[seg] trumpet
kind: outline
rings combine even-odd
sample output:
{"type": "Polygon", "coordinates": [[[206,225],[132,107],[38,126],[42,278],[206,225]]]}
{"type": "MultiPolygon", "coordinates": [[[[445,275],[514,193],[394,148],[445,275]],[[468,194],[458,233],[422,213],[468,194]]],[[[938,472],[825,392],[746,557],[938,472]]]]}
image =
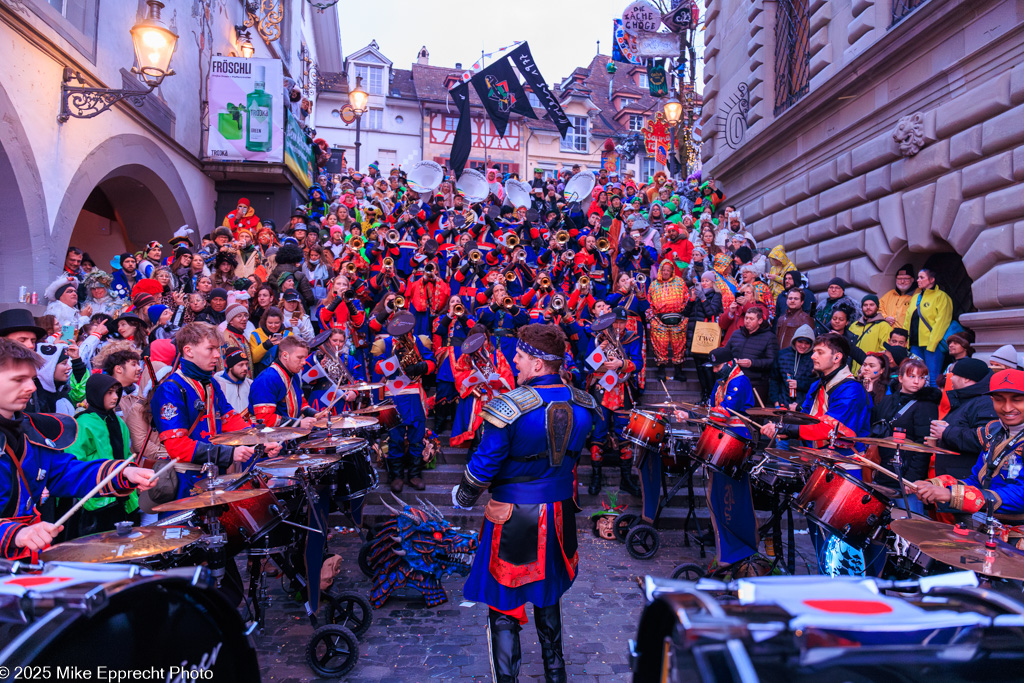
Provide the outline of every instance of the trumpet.
{"type": "Polygon", "coordinates": [[[509,271],[505,273],[505,279],[507,282],[511,282],[515,281],[516,277],[516,273],[512,270],[509,270],[509,271]]]}
{"type": "Polygon", "coordinates": [[[357,268],[355,263],[350,261],[345,263],[343,267],[345,273],[352,276],[356,275],[357,268]]]}
{"type": "Polygon", "coordinates": [[[561,313],[565,310],[566,306],[566,302],[564,296],[560,295],[555,295],[552,299],[550,304],[550,308],[553,313],[561,313]]]}
{"type": "Polygon", "coordinates": [[[564,252],[564,254],[567,258],[567,260],[574,260],[575,256],[576,255],[574,250],[570,249],[569,249],[564,252]]]}
{"type": "Polygon", "coordinates": [[[465,315],[466,311],[465,307],[462,303],[458,303],[453,307],[453,311],[456,317],[461,317],[465,315]]]}
{"type": "Polygon", "coordinates": [[[400,233],[396,230],[392,229],[387,232],[384,240],[390,244],[397,244],[400,239],[400,233]]]}
{"type": "Polygon", "coordinates": [[[478,249],[473,249],[469,254],[469,260],[474,264],[478,264],[483,258],[482,252],[478,249]]]}
{"type": "Polygon", "coordinates": [[[505,243],[505,247],[509,249],[513,249],[517,247],[520,243],[519,239],[516,235],[512,234],[506,238],[505,243]]]}
{"type": "Polygon", "coordinates": [[[402,295],[398,295],[385,303],[385,309],[390,313],[394,312],[405,307],[405,299],[402,295]]]}
{"type": "Polygon", "coordinates": [[[366,242],[360,237],[356,236],[352,237],[348,244],[352,249],[357,250],[361,250],[366,242]]]}
{"type": "Polygon", "coordinates": [[[343,298],[347,301],[351,301],[355,299],[356,295],[355,290],[348,289],[343,292],[343,298]]]}
{"type": "Polygon", "coordinates": [[[555,237],[558,244],[563,246],[569,242],[570,238],[568,231],[564,230],[560,230],[556,233],[555,237]]]}
{"type": "Polygon", "coordinates": [[[382,263],[382,268],[385,270],[392,270],[394,266],[394,259],[391,257],[386,257],[382,263]]]}
{"type": "Polygon", "coordinates": [[[542,275],[539,280],[539,285],[540,283],[541,288],[547,288],[551,287],[552,283],[550,277],[546,275],[542,275]]]}
{"type": "Polygon", "coordinates": [[[519,252],[517,255],[517,261],[521,263],[525,263],[526,259],[526,253],[524,252],[519,252]]]}
{"type": "Polygon", "coordinates": [[[425,273],[430,274],[434,274],[436,270],[436,265],[433,263],[427,263],[424,267],[425,273]]]}
{"type": "Polygon", "coordinates": [[[641,273],[635,277],[635,283],[639,286],[643,286],[647,281],[646,276],[641,273]]]}
{"type": "Polygon", "coordinates": [[[509,309],[507,308],[512,308],[515,304],[514,300],[510,296],[506,296],[503,300],[502,304],[504,308],[509,309]]]}
{"type": "Polygon", "coordinates": [[[583,274],[577,281],[577,288],[582,289],[590,286],[591,282],[589,277],[583,274]]]}

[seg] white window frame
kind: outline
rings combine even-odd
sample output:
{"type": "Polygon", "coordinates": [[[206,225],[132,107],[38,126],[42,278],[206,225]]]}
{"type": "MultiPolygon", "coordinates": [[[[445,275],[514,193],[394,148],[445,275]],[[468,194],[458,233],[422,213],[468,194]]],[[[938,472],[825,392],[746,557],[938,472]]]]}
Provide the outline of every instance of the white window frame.
{"type": "Polygon", "coordinates": [[[380,95],[384,94],[384,67],[371,65],[359,64],[355,65],[357,79],[362,76],[363,86],[368,94],[373,95],[380,95]]]}
{"type": "Polygon", "coordinates": [[[629,114],[628,119],[627,128],[632,132],[638,132],[643,130],[645,123],[643,114],[629,114]],[[634,126],[634,122],[638,120],[639,122],[639,126],[634,126]]]}
{"type": "Polygon", "coordinates": [[[366,120],[363,126],[365,130],[383,130],[384,110],[381,108],[369,108],[364,116],[366,120]]]}
{"type": "Polygon", "coordinates": [[[542,108],[539,98],[535,92],[529,91],[527,93],[529,102],[533,108],[537,109],[542,108]]]}
{"type": "Polygon", "coordinates": [[[574,116],[568,116],[571,126],[564,139],[561,140],[560,147],[561,151],[566,152],[585,154],[589,154],[590,150],[589,142],[590,140],[590,121],[588,117],[574,116]],[[583,128],[583,134],[578,133],[579,127],[583,128]],[[579,126],[577,124],[583,124],[579,126]]]}
{"type": "Polygon", "coordinates": [[[443,116],[442,127],[443,131],[456,131],[458,127],[459,117],[443,116]]]}
{"type": "Polygon", "coordinates": [[[647,182],[647,179],[653,176],[660,168],[653,157],[647,157],[645,152],[641,152],[638,154],[639,160],[639,178],[640,182],[647,182]]]}
{"type": "Polygon", "coordinates": [[[638,87],[645,89],[649,89],[649,81],[647,73],[639,73],[637,81],[638,81],[638,87]]]}

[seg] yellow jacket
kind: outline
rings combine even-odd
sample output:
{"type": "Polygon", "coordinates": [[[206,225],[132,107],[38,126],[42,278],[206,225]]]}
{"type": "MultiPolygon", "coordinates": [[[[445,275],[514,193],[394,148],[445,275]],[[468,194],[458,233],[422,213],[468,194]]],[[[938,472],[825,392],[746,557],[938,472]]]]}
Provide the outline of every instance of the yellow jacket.
{"type": "Polygon", "coordinates": [[[894,327],[899,328],[906,329],[909,322],[907,315],[907,311],[917,294],[916,287],[911,293],[902,295],[894,288],[882,295],[879,300],[879,309],[883,317],[890,317],[894,319],[895,323],[894,327]]]}
{"type": "MultiPolygon", "coordinates": [[[[936,286],[924,291],[919,290],[912,298],[911,303],[906,313],[906,324],[911,324],[915,311],[919,312],[917,327],[917,335],[918,345],[931,352],[936,351],[939,344],[943,339],[952,319],[953,306],[950,297],[936,286]]],[[[915,330],[910,330],[912,337],[915,330]]]]}
{"type": "MultiPolygon", "coordinates": [[[[867,354],[884,352],[884,344],[888,342],[889,336],[893,328],[881,317],[877,317],[866,324],[861,320],[854,323],[848,329],[856,340],[856,346],[867,354]]],[[[859,372],[860,363],[851,363],[851,371],[855,373],[859,372]]]]}

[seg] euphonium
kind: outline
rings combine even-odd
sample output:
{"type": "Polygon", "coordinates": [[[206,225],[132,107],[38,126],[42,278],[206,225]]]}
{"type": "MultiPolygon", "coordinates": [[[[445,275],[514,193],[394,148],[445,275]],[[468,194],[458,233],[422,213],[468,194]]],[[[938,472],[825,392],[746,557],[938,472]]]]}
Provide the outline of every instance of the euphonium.
{"type": "Polygon", "coordinates": [[[607,253],[611,248],[610,241],[605,238],[601,238],[597,240],[596,245],[598,250],[603,253],[607,253]]]}
{"type": "Polygon", "coordinates": [[[570,239],[570,236],[567,230],[559,230],[555,236],[556,240],[559,245],[564,245],[568,243],[570,239]]]}

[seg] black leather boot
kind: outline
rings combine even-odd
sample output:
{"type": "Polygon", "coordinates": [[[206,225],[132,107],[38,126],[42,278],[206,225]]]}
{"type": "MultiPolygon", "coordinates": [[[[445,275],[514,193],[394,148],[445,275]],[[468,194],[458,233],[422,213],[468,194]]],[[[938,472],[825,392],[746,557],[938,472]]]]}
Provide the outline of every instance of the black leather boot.
{"type": "Polygon", "coordinates": [[[641,497],[641,491],[631,472],[632,466],[632,460],[620,459],[620,482],[619,487],[621,491],[635,497],[641,497]]]}
{"type": "Polygon", "coordinates": [[[401,493],[404,487],[403,470],[402,458],[387,458],[385,461],[391,491],[395,493],[401,493]]]}
{"type": "Polygon", "coordinates": [[[426,488],[422,478],[422,474],[424,467],[424,463],[422,457],[409,454],[407,457],[408,466],[406,472],[406,481],[412,488],[418,491],[422,491],[426,488]]]}
{"type": "Polygon", "coordinates": [[[534,615],[538,638],[542,651],[542,656],[545,673],[545,683],[566,683],[567,679],[563,654],[560,607],[559,603],[545,607],[534,606],[534,615]]]}
{"type": "Polygon", "coordinates": [[[592,461],[592,474],[591,481],[588,487],[588,495],[598,495],[602,488],[603,484],[602,463],[599,461],[592,461]]]}
{"type": "Polygon", "coordinates": [[[686,373],[684,367],[682,363],[676,365],[673,378],[674,381],[685,382],[686,380],[686,373]]]}
{"type": "Polygon", "coordinates": [[[496,683],[517,683],[521,662],[521,655],[520,636],[521,626],[517,619],[491,609],[488,613],[488,621],[489,639],[492,669],[496,683]]]}

